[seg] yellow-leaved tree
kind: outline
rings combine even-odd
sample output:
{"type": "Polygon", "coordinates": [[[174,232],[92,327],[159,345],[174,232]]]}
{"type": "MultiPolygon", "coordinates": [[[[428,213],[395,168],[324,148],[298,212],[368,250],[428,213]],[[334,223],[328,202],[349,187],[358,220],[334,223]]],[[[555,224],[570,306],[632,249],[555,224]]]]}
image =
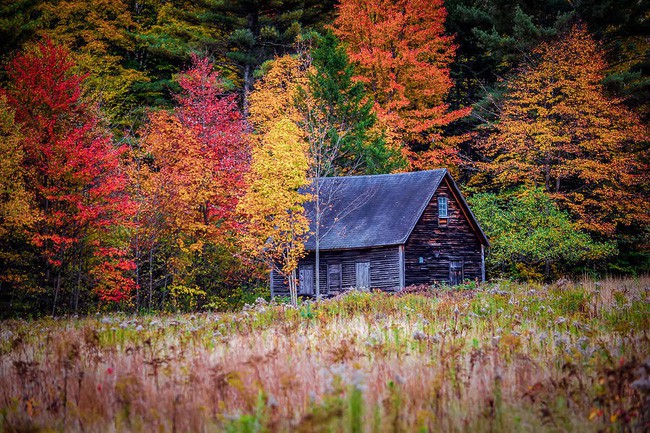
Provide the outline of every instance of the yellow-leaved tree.
{"type": "Polygon", "coordinates": [[[0,94],[0,155],[3,155],[0,159],[0,239],[7,235],[15,234],[25,228],[33,225],[38,216],[38,211],[34,207],[32,201],[33,199],[27,190],[23,174],[22,161],[25,156],[22,144],[23,138],[15,121],[13,110],[9,107],[5,96],[0,94]]]}
{"type": "Polygon", "coordinates": [[[259,140],[277,118],[283,116],[301,129],[308,144],[309,166],[309,177],[314,180],[309,189],[313,193],[314,211],[312,217],[313,221],[315,248],[315,296],[320,299],[320,246],[322,214],[329,208],[321,193],[322,184],[319,178],[346,175],[384,173],[403,167],[403,161],[397,150],[387,146],[380,127],[376,127],[376,119],[372,109],[372,100],[368,98],[363,85],[353,80],[354,71],[344,47],[333,34],[327,33],[314,39],[315,47],[308,56],[303,53],[296,57],[282,57],[275,60],[258,87],[250,96],[250,120],[259,140]]]}
{"type": "Polygon", "coordinates": [[[17,283],[23,283],[28,279],[32,268],[29,264],[29,248],[23,247],[28,243],[30,236],[30,230],[40,218],[41,214],[34,204],[34,197],[29,191],[26,184],[23,163],[25,156],[23,145],[23,137],[15,121],[14,112],[8,104],[5,96],[0,94],[0,249],[0,266],[3,270],[0,274],[0,295],[12,300],[23,294],[17,287],[25,287],[17,283]]]}
{"type": "Polygon", "coordinates": [[[278,119],[285,118],[297,124],[301,119],[300,114],[295,106],[294,100],[298,87],[307,87],[308,83],[307,72],[310,66],[308,58],[304,55],[297,56],[285,55],[264,64],[269,67],[264,76],[256,85],[255,91],[249,96],[249,111],[248,122],[254,128],[253,140],[260,142],[255,138],[261,138],[277,123],[278,119]]]}
{"type": "Polygon", "coordinates": [[[299,260],[304,254],[304,243],[309,233],[309,223],[305,215],[303,204],[311,199],[309,195],[299,193],[298,189],[308,185],[307,171],[309,167],[308,146],[301,131],[292,121],[285,117],[278,121],[264,134],[253,149],[251,167],[248,177],[248,191],[238,204],[238,211],[244,222],[244,228],[242,236],[242,248],[253,259],[261,261],[288,281],[292,305],[297,306],[297,285],[296,270],[299,260]]]}

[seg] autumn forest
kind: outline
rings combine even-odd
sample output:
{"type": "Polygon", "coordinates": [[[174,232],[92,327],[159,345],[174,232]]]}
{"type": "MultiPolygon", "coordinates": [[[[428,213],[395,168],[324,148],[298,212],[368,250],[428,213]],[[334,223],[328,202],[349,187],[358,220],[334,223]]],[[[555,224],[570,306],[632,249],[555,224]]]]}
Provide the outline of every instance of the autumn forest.
{"type": "Polygon", "coordinates": [[[446,168],[453,174],[492,244],[486,258],[488,278],[548,282],[563,277],[639,275],[650,272],[648,135],[650,77],[648,3],[631,0],[538,1],[518,0],[210,0],[188,1],[142,0],[17,0],[0,2],[0,314],[1,318],[119,311],[230,311],[267,294],[269,267],[291,279],[310,227],[302,205],[311,197],[298,193],[312,178],[446,168]]]}

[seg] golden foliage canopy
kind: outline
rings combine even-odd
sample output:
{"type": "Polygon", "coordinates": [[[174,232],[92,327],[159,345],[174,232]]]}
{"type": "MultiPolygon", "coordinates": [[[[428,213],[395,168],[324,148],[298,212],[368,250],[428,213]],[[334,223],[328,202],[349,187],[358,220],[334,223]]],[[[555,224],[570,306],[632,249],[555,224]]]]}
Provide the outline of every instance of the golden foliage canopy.
{"type": "Polygon", "coordinates": [[[270,67],[263,77],[256,85],[255,90],[249,97],[250,104],[248,121],[258,135],[266,134],[280,119],[285,118],[297,123],[300,117],[293,100],[298,88],[308,86],[308,79],[307,74],[309,66],[307,60],[303,57],[288,55],[284,55],[273,60],[270,67]]]}
{"type": "Polygon", "coordinates": [[[299,258],[304,255],[304,244],[309,228],[309,223],[304,213],[303,204],[310,199],[309,195],[299,193],[298,189],[309,184],[306,173],[309,167],[308,147],[301,130],[289,119],[281,118],[264,135],[259,145],[253,148],[251,168],[248,178],[249,189],[238,205],[239,212],[247,222],[242,244],[245,250],[255,257],[259,257],[281,274],[288,277],[296,269],[299,258]]]}
{"type": "Polygon", "coordinates": [[[539,59],[536,63],[523,70],[511,83],[494,133],[483,144],[483,149],[491,162],[478,164],[491,175],[502,188],[519,184],[540,185],[578,218],[581,227],[607,235],[612,234],[617,223],[647,222],[647,163],[642,160],[648,137],[647,127],[643,126],[637,115],[622,105],[621,101],[607,96],[601,84],[606,66],[602,51],[584,27],[578,24],[566,36],[552,43],[543,43],[535,52],[539,59]]]}

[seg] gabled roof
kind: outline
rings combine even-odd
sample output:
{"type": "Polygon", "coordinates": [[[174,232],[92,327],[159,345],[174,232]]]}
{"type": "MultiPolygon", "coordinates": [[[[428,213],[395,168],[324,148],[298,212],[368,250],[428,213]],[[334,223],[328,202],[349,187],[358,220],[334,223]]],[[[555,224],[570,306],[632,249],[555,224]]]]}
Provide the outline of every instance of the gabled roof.
{"type": "MultiPolygon", "coordinates": [[[[325,250],[352,249],[404,244],[442,181],[447,176],[450,185],[460,199],[461,205],[465,208],[481,242],[489,245],[486,238],[446,169],[392,174],[320,178],[321,194],[321,209],[320,249],[325,250]]],[[[315,250],[315,202],[305,203],[306,211],[310,221],[310,236],[305,245],[307,250],[315,250]]],[[[314,193],[314,182],[308,192],[314,193]]]]}

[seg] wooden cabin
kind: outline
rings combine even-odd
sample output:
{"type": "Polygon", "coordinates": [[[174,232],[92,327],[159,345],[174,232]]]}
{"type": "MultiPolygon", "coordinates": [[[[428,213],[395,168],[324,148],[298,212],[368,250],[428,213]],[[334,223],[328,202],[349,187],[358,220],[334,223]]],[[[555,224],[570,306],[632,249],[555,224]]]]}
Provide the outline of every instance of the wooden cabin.
{"type": "MultiPolygon", "coordinates": [[[[438,282],[456,285],[466,280],[485,280],[484,252],[489,242],[454,181],[446,169],[426,171],[394,174],[320,178],[321,185],[320,264],[320,292],[322,296],[335,295],[347,288],[380,289],[386,291],[395,291],[410,285],[431,284],[438,282]]],[[[298,263],[299,295],[315,295],[315,234],[314,202],[306,204],[306,212],[311,222],[310,235],[305,245],[308,254],[298,263]]],[[[287,282],[276,273],[271,273],[271,296],[288,294],[287,282]]]]}

